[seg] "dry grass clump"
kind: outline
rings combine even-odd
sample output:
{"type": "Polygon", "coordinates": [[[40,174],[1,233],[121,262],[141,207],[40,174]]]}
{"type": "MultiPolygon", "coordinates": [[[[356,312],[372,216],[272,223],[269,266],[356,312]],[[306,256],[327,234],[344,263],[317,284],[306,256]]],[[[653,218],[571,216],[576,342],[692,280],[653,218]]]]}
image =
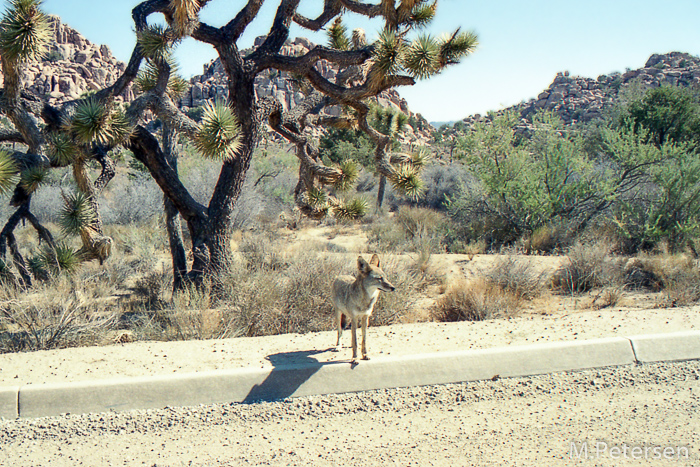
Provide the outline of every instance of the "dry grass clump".
{"type": "Polygon", "coordinates": [[[274,232],[264,231],[243,237],[239,247],[239,251],[243,256],[247,269],[251,271],[272,271],[284,269],[288,266],[282,251],[282,242],[279,235],[274,232]]]}
{"type": "Polygon", "coordinates": [[[433,318],[437,321],[444,322],[467,321],[476,321],[513,316],[519,308],[521,300],[513,293],[484,278],[469,282],[462,280],[452,284],[438,301],[433,313],[433,318]]]}
{"type": "Polygon", "coordinates": [[[334,256],[320,256],[314,253],[305,252],[285,258],[288,265],[285,269],[249,270],[243,262],[232,265],[230,269],[220,276],[218,286],[223,293],[225,306],[222,312],[222,326],[229,330],[230,335],[258,336],[288,333],[302,333],[332,329],[332,306],[328,297],[332,281],[343,268],[344,259],[334,256]]]}
{"type": "Polygon", "coordinates": [[[641,256],[636,263],[648,274],[656,279],[662,291],[663,298],[661,306],[685,306],[700,302],[700,268],[697,260],[683,254],[672,255],[668,253],[656,256],[641,256]]]}
{"type": "Polygon", "coordinates": [[[579,242],[568,248],[565,263],[552,277],[552,288],[564,293],[579,294],[601,286],[615,286],[622,284],[622,270],[618,262],[612,260],[610,256],[612,245],[606,242],[579,242]]]}
{"type": "Polygon", "coordinates": [[[536,271],[531,261],[514,255],[506,255],[498,258],[492,268],[485,272],[485,279],[489,282],[496,285],[512,294],[519,299],[529,300],[538,297],[542,292],[544,288],[544,274],[536,271]]]}
{"type": "Polygon", "coordinates": [[[569,231],[566,225],[558,224],[548,224],[534,230],[530,236],[525,239],[524,244],[524,249],[529,253],[551,253],[559,250],[564,246],[570,243],[572,239],[569,231]]]}
{"type": "Polygon", "coordinates": [[[511,255],[506,255],[497,259],[494,265],[477,280],[470,282],[463,280],[457,282],[448,287],[445,293],[437,302],[433,314],[433,318],[438,321],[461,321],[465,320],[474,321],[512,316],[516,314],[524,300],[530,300],[541,295],[544,287],[543,274],[537,273],[531,262],[526,259],[511,255]]]}
{"type": "Polygon", "coordinates": [[[109,331],[115,327],[117,320],[117,314],[107,309],[101,310],[95,307],[95,297],[90,297],[88,292],[65,279],[57,283],[41,286],[34,290],[31,296],[22,296],[15,290],[4,289],[2,302],[0,306],[0,353],[34,350],[43,350],[76,346],[93,345],[104,341],[109,331]]]}
{"type": "Polygon", "coordinates": [[[369,249],[377,251],[400,253],[405,252],[421,252],[436,253],[444,251],[443,240],[444,235],[443,231],[448,219],[442,214],[432,209],[402,206],[392,218],[384,218],[371,224],[369,235],[369,249]]]}
{"type": "Polygon", "coordinates": [[[438,278],[430,272],[429,258],[426,262],[425,258],[419,257],[412,264],[393,256],[382,257],[381,266],[392,284],[396,287],[396,291],[389,293],[381,293],[375,307],[370,321],[371,325],[376,326],[418,321],[422,319],[426,319],[420,308],[419,302],[423,300],[426,295],[428,287],[438,283],[438,278]]]}

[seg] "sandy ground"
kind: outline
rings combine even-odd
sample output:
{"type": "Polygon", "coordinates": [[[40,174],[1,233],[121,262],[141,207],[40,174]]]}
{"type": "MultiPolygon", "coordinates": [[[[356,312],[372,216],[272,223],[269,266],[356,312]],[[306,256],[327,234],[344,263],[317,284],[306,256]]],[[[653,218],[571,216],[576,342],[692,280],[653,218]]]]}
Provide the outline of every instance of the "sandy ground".
{"type": "MultiPolygon", "coordinates": [[[[106,346],[7,354],[0,355],[0,386],[11,386],[121,377],[181,373],[245,367],[268,367],[314,359],[320,362],[350,360],[350,331],[343,333],[344,350],[334,351],[336,336],[334,332],[283,335],[266,337],[176,342],[141,342],[106,346]]],[[[545,315],[525,312],[521,317],[476,322],[410,324],[368,328],[368,350],[370,355],[395,356],[422,353],[474,349],[557,341],[671,332],[700,329],[700,306],[681,308],[659,309],[618,308],[607,310],[582,310],[545,315]]]]}

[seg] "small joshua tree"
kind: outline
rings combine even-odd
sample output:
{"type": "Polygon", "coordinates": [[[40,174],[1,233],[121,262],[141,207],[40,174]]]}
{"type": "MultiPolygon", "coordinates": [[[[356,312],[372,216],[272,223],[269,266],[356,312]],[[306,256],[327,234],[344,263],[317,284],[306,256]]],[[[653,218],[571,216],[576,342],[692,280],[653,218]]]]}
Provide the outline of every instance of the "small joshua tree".
{"type": "MultiPolygon", "coordinates": [[[[313,125],[360,128],[374,142],[376,171],[400,191],[410,194],[421,188],[417,167],[409,156],[389,153],[393,135],[382,133],[369,124],[371,100],[387,90],[433,76],[472,52],[478,43],[475,34],[458,30],[439,39],[421,32],[433,19],[438,3],[425,0],[377,0],[377,4],[358,0],[325,0],[319,17],[309,19],[297,11],[302,0],[279,0],[275,16],[265,40],[252,51],[239,50],[238,41],[259,12],[264,0],[249,0],[229,22],[218,29],[200,21],[199,14],[211,0],[145,0],[132,9],[138,41],[124,72],[114,84],[84,99],[51,106],[19,91],[18,63],[38,57],[48,35],[39,0],[12,0],[2,24],[1,46],[6,85],[0,96],[0,112],[7,116],[17,131],[8,130],[0,140],[24,142],[28,152],[10,157],[17,163],[45,168],[71,164],[80,191],[85,195],[95,213],[99,212],[95,197],[113,174],[113,165],[106,152],[118,144],[126,147],[143,163],[164,193],[175,275],[195,282],[225,267],[229,262],[232,213],[265,123],[294,146],[299,160],[299,177],[294,198],[301,213],[314,219],[332,214],[351,219],[367,208],[361,201],[342,202],[330,193],[351,186],[357,170],[349,164],[325,166],[307,129],[313,125]],[[228,100],[206,105],[200,122],[193,121],[173,103],[187,85],[177,75],[170,50],[186,36],[212,46],[217,51],[228,80],[228,100]],[[202,156],[221,161],[221,173],[207,206],[197,203],[179,179],[174,148],[175,137],[191,140],[202,156]],[[254,86],[256,76],[269,72],[281,73],[305,91],[305,100],[287,112],[275,97],[257,98],[254,86]],[[312,32],[327,28],[329,46],[318,45],[298,57],[282,53],[292,22],[312,32]],[[349,35],[341,19],[344,13],[383,19],[385,27],[371,44],[360,29],[349,35]],[[186,222],[192,241],[193,263],[188,270],[176,219],[178,215],[186,222]],[[115,99],[133,83],[140,95],[122,110],[115,99]],[[103,172],[95,182],[88,180],[83,167],[90,158],[102,164],[103,172]],[[166,126],[160,139],[146,127],[146,117],[152,113],[166,126]],[[317,69],[323,61],[337,69],[334,79],[326,79],[317,69]],[[167,27],[148,26],[147,19],[161,13],[166,19],[167,27]],[[332,118],[322,110],[331,105],[342,105],[346,113],[332,118]]],[[[109,239],[103,238],[98,214],[80,230],[85,258],[104,256],[109,239]]],[[[15,189],[14,203],[25,206],[22,217],[31,219],[28,188],[38,179],[34,174],[15,189]]],[[[15,181],[0,181],[5,190],[15,181]]]]}

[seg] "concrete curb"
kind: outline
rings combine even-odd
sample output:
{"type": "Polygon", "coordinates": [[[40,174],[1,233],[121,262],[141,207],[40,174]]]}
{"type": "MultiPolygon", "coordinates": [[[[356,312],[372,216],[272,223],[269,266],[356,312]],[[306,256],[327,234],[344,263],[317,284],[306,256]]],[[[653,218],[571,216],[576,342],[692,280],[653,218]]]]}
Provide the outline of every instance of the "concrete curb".
{"type": "Polygon", "coordinates": [[[700,359],[700,331],[679,332],[681,333],[634,336],[629,338],[637,360],[641,362],[676,361],[700,359]]]}
{"type": "Polygon", "coordinates": [[[427,354],[412,356],[378,358],[355,365],[346,362],[314,363],[280,366],[272,368],[227,370],[166,376],[131,378],[42,385],[28,385],[20,388],[18,405],[15,391],[15,416],[11,406],[5,418],[23,417],[29,418],[86,413],[219,403],[277,400],[288,397],[342,393],[388,388],[462,382],[504,377],[525,376],[552,372],[631,364],[636,360],[628,338],[607,338],[590,340],[548,343],[500,348],[427,354]]]}
{"type": "Polygon", "coordinates": [[[19,417],[19,406],[18,404],[20,387],[16,386],[12,387],[0,387],[0,419],[14,419],[19,417]]]}
{"type": "Polygon", "coordinates": [[[700,359],[700,331],[679,333],[547,343],[465,351],[378,358],[355,365],[344,362],[310,362],[266,368],[226,370],[175,375],[118,379],[0,388],[0,418],[10,419],[55,416],[68,413],[73,414],[219,403],[246,402],[283,399],[289,397],[352,392],[388,388],[464,382],[502,377],[522,376],[632,364],[638,362],[670,361],[700,359]]]}

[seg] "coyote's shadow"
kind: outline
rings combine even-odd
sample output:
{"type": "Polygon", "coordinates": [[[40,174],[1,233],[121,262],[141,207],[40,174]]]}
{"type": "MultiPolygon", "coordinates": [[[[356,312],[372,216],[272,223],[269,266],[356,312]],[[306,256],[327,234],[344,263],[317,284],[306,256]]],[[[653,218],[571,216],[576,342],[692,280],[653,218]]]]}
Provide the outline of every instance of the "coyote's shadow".
{"type": "Polygon", "coordinates": [[[314,355],[332,350],[330,349],[284,352],[269,355],[265,358],[272,363],[273,369],[262,383],[254,386],[242,403],[251,403],[265,401],[281,400],[289,397],[305,382],[314,374],[325,365],[336,364],[341,362],[331,362],[323,363],[318,361],[314,355]]]}

